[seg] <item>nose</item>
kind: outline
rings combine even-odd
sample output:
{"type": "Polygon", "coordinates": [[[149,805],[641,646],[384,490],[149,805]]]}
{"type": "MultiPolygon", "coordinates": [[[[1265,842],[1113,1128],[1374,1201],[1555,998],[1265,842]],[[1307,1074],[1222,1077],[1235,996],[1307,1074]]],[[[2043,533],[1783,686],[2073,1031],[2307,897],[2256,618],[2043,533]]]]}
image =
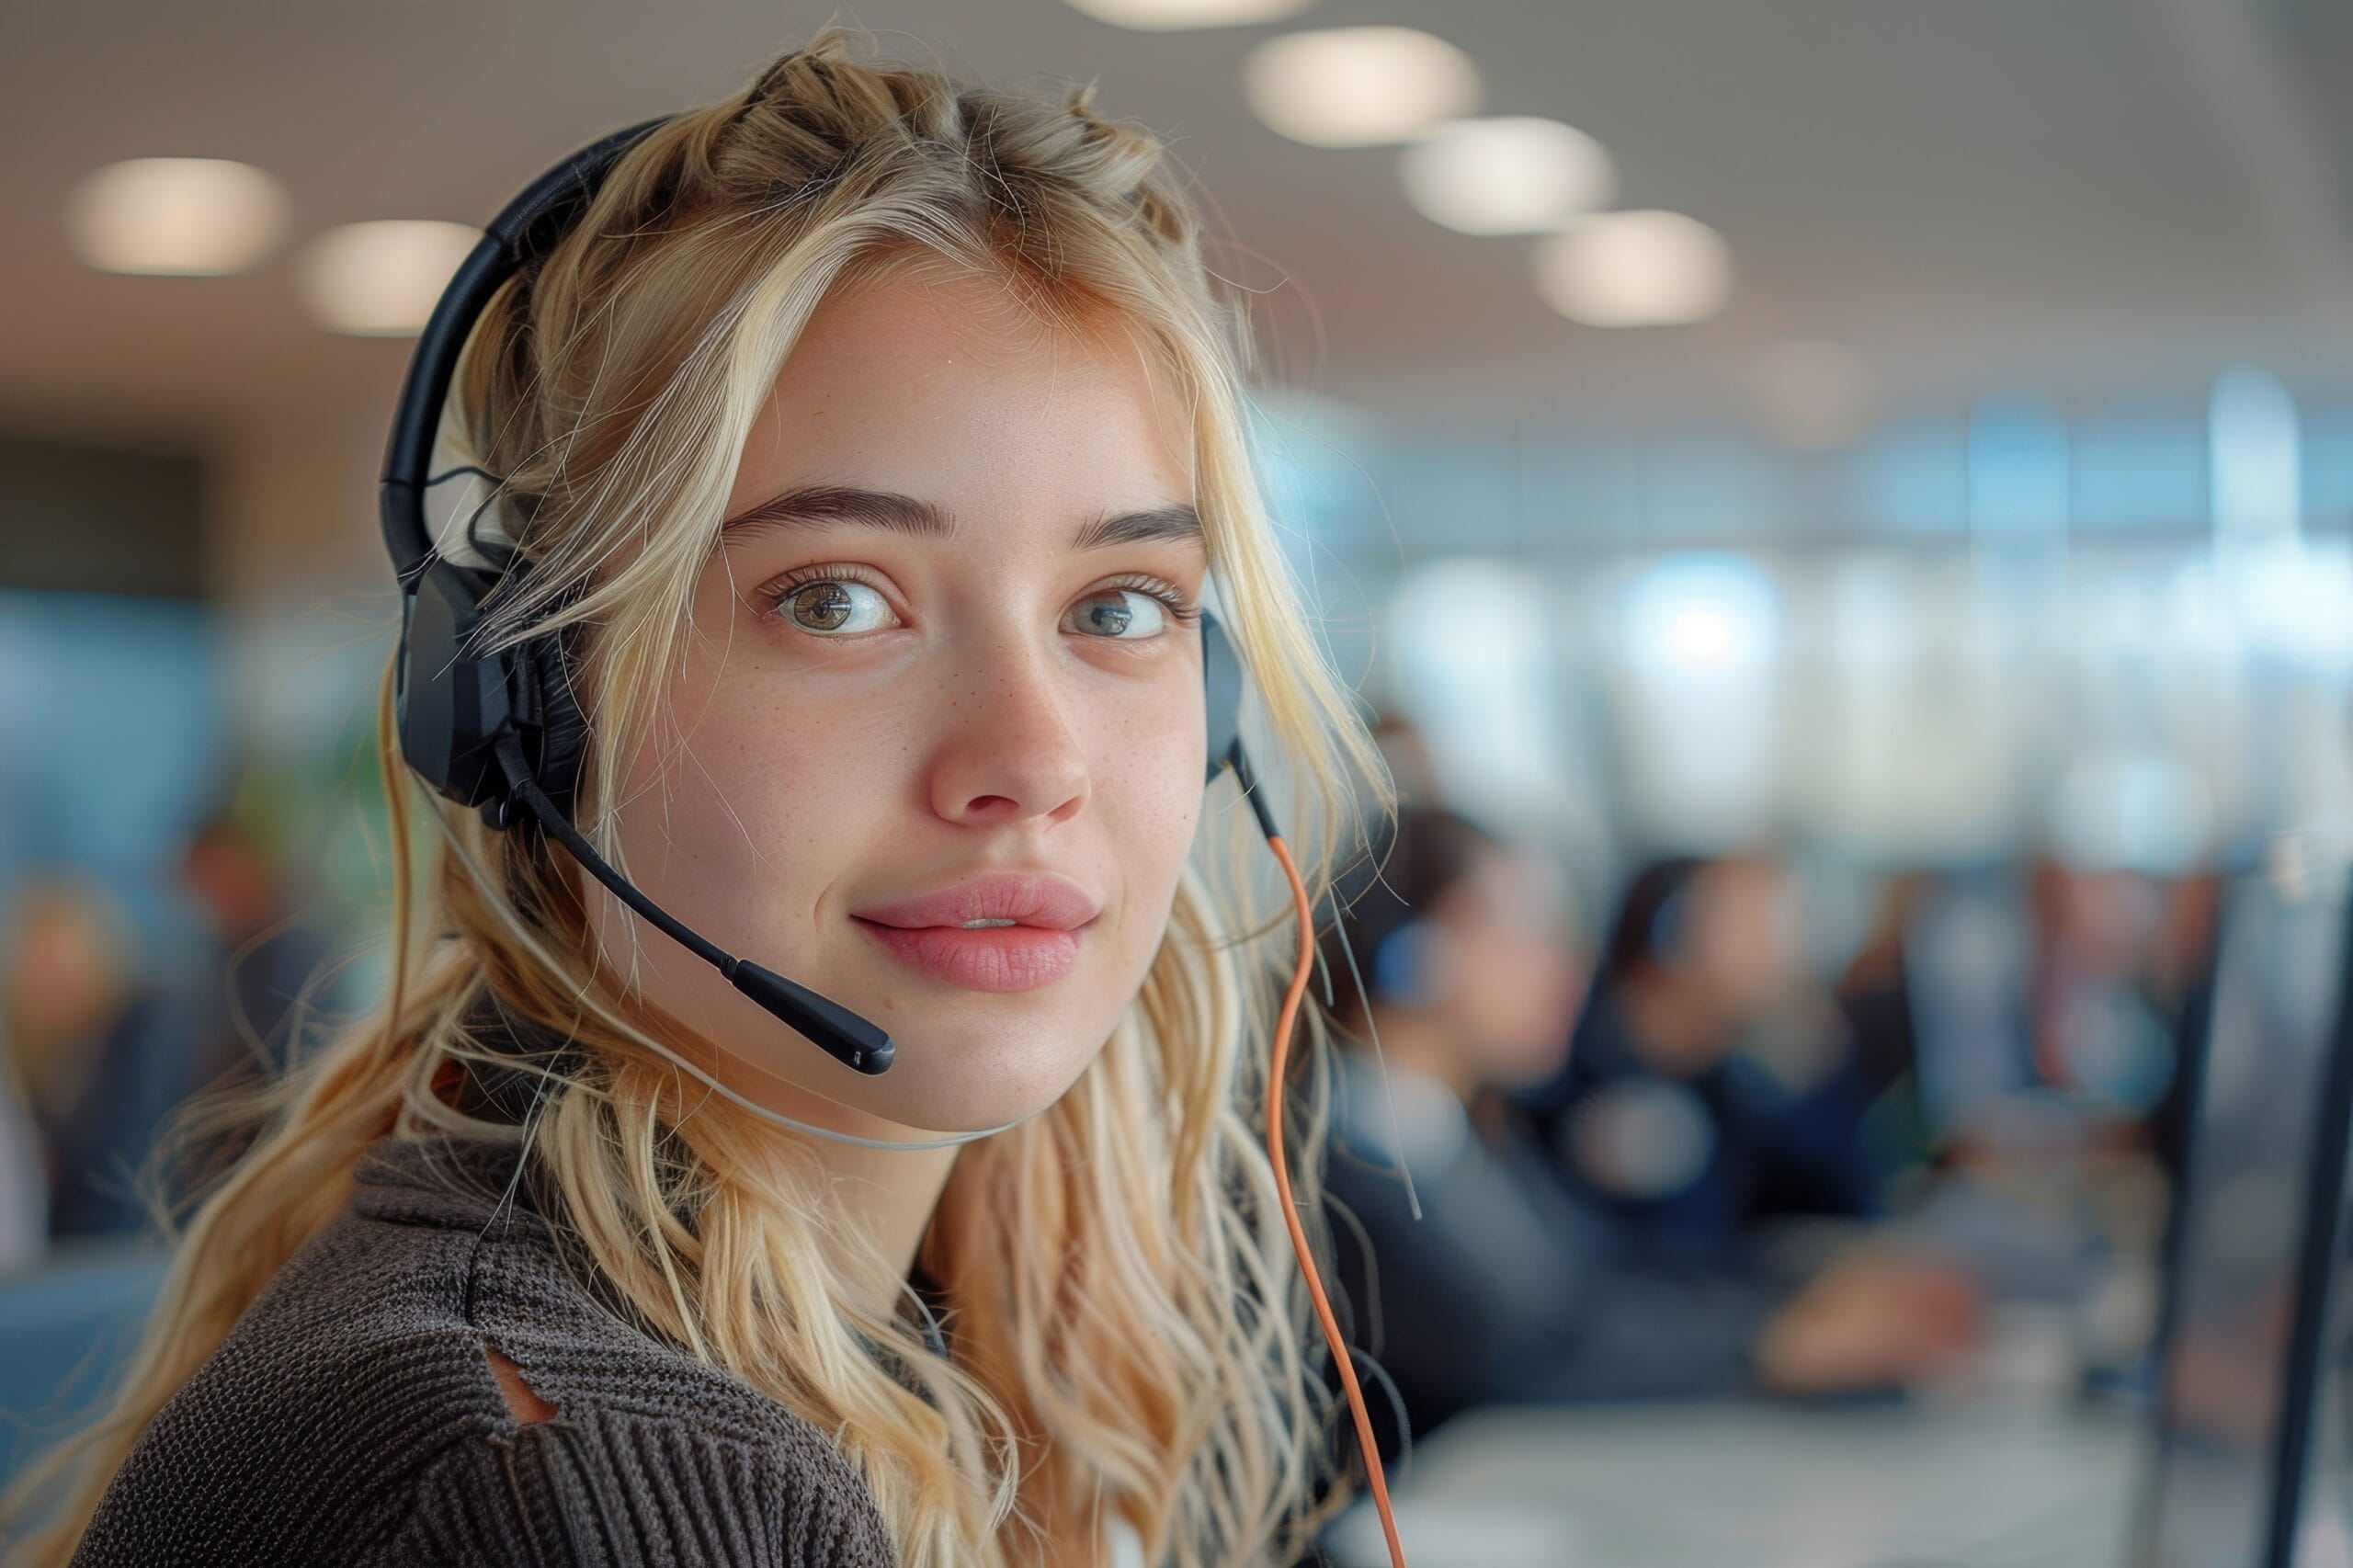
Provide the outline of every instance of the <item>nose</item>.
{"type": "Polygon", "coordinates": [[[947,726],[931,771],[930,800],[935,814],[950,823],[982,827],[1069,820],[1082,809],[1089,792],[1089,772],[1051,653],[1007,640],[995,643],[989,656],[963,663],[947,679],[944,690],[949,700],[947,726]]]}

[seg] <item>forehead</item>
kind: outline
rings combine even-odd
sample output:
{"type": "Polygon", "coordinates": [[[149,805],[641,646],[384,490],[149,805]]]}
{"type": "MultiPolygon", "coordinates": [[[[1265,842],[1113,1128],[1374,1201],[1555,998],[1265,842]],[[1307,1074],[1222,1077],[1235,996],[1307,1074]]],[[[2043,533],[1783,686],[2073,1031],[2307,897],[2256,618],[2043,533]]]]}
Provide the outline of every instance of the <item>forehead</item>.
{"type": "Polygon", "coordinates": [[[1069,324],[1047,322],[1001,278],[925,267],[830,295],[813,315],[771,389],[742,453],[731,512],[796,481],[814,479],[891,489],[947,504],[961,516],[1017,511],[1048,522],[1113,505],[1162,503],[1190,498],[1189,425],[1176,412],[1172,379],[1136,337],[1107,318],[1069,324]]]}

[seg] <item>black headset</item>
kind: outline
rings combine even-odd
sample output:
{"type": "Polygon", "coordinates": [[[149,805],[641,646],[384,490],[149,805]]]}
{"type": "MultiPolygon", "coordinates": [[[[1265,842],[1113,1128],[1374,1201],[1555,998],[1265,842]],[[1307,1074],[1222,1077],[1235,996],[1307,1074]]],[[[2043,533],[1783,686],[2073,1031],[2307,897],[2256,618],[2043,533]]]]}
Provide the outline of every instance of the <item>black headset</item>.
{"type": "MultiPolygon", "coordinates": [[[[396,407],[380,493],[381,523],[404,600],[395,697],[400,748],[409,765],[440,794],[460,805],[476,807],[496,830],[530,819],[634,911],[720,970],[738,989],[853,1070],[877,1075],[892,1064],[895,1042],[872,1021],[766,968],[725,952],[661,909],[600,856],[569,820],[589,727],[570,686],[567,632],[543,633],[491,653],[481,646],[493,598],[513,593],[529,564],[509,549],[485,550],[489,568],[452,561],[438,551],[425,513],[431,460],[454,371],[476,319],[506,279],[543,259],[587,206],[620,156],[665,120],[656,119],[612,134],[563,160],[506,205],[449,283],[417,342],[396,407]]],[[[1213,614],[1200,613],[1210,783],[1233,767],[1264,834],[1277,834],[1242,747],[1238,722],[1244,675],[1239,657],[1213,614]]]]}

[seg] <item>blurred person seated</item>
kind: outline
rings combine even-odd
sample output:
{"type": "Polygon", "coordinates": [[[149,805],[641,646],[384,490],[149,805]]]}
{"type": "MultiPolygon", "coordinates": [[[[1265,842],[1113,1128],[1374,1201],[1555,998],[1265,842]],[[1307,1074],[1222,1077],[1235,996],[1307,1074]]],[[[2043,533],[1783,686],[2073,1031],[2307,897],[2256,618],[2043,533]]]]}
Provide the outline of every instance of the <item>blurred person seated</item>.
{"type": "MultiPolygon", "coordinates": [[[[1338,1269],[1356,1337],[1393,1381],[1414,1435],[1478,1404],[1771,1393],[1816,1394],[1893,1388],[1935,1369],[1973,1339],[1977,1302],[1966,1282],[1943,1270],[1857,1254],[1805,1282],[1644,1258],[1610,1210],[1565,1181],[1525,1115],[1503,1095],[1554,1073],[1574,1014],[1582,970],[1550,867],[1448,810],[1409,807],[1370,860],[1342,880],[1340,925],[1324,938],[1333,974],[1349,973],[1342,940],[1358,956],[1370,1010],[1351,992],[1337,1004],[1341,1045],[1326,1184],[1338,1269]],[[1406,1175],[1423,1212],[1414,1218],[1406,1175]]],[[[1380,1438],[1391,1452],[1402,1446],[1393,1429],[1380,1438]]]]}
{"type": "Polygon", "coordinates": [[[53,1236],[130,1233],[146,1226],[151,1210],[137,1185],[165,1117],[190,1090],[188,1033],[176,992],[143,974],[127,921],[109,894],[85,873],[66,872],[30,881],[21,889],[0,931],[0,1041],[5,1041],[10,1074],[40,1138],[49,1195],[48,1231],[53,1236]]]}
{"type": "Polygon", "coordinates": [[[1862,1135],[1874,1094],[1851,1033],[1832,1007],[1808,1008],[1789,877],[1779,860],[1762,854],[1655,861],[1632,879],[1620,901],[1593,987],[1562,1070],[1520,1096],[1567,1176],[1624,1221],[1645,1248],[1662,1256],[1733,1267],[1745,1259],[1760,1223],[1781,1216],[1868,1217],[1879,1212],[1879,1173],[1862,1135]],[[1795,1020],[1813,1035],[1810,1064],[1797,1074],[1775,1071],[1771,1034],[1795,1020]]]}
{"type": "Polygon", "coordinates": [[[315,992],[332,951],[326,937],[301,914],[278,854],[232,814],[223,811],[194,832],[181,855],[178,878],[199,917],[210,949],[204,968],[213,983],[202,1000],[192,1079],[199,1085],[213,1086],[285,1070],[299,1052],[302,1006],[315,992]]]}

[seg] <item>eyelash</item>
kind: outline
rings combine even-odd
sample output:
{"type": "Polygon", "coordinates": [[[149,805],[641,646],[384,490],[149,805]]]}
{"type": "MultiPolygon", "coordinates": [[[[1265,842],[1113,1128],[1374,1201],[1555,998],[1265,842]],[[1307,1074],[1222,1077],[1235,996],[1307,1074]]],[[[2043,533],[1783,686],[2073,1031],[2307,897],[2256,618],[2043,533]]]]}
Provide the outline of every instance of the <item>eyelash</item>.
{"type": "MultiPolygon", "coordinates": [[[[800,568],[788,573],[759,594],[764,614],[777,615],[798,589],[817,582],[857,582],[883,592],[883,585],[860,568],[846,565],[800,568]]],[[[1181,591],[1165,580],[1145,574],[1130,574],[1102,584],[1091,596],[1124,589],[1141,592],[1157,600],[1176,623],[1187,626],[1199,620],[1200,608],[1187,601],[1181,591]]]]}
{"type": "Polygon", "coordinates": [[[1126,589],[1141,592],[1157,600],[1178,624],[1190,624],[1199,618],[1199,607],[1188,603],[1179,590],[1164,580],[1145,574],[1130,574],[1103,584],[1097,593],[1126,589]]]}

